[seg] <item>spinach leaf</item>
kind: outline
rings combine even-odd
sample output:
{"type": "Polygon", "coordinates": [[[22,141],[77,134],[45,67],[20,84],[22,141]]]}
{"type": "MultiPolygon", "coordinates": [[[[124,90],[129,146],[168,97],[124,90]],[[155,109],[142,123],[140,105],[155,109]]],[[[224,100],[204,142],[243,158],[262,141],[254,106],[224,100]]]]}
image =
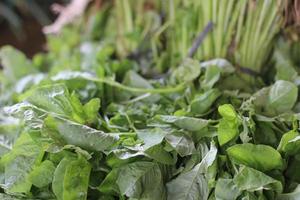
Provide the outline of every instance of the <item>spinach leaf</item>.
{"type": "Polygon", "coordinates": [[[156,199],[160,200],[165,199],[165,191],[163,183],[163,176],[159,167],[158,164],[151,162],[145,162],[141,161],[139,162],[131,163],[125,166],[120,169],[119,175],[116,181],[122,195],[126,195],[128,197],[140,199],[156,199]]]}
{"type": "Polygon", "coordinates": [[[226,104],[219,107],[218,110],[220,114],[223,118],[220,121],[218,127],[218,139],[219,143],[221,146],[237,138],[239,134],[239,129],[238,129],[241,122],[237,114],[232,105],[228,104],[226,104]]]}
{"type": "Polygon", "coordinates": [[[281,156],[276,150],[269,146],[265,145],[257,145],[249,143],[244,143],[246,144],[237,144],[227,149],[228,156],[237,164],[244,165],[248,166],[261,171],[268,171],[274,169],[282,169],[283,165],[283,161],[281,156]]]}
{"type": "Polygon", "coordinates": [[[168,195],[168,199],[188,200],[197,199],[207,199],[209,194],[208,178],[206,173],[213,164],[216,158],[217,152],[216,146],[212,145],[210,150],[205,156],[200,163],[195,166],[191,171],[185,172],[179,175],[178,177],[167,183],[168,195]]]}
{"type": "Polygon", "coordinates": [[[279,181],[272,178],[261,172],[248,167],[242,167],[238,174],[234,177],[233,181],[242,192],[242,190],[253,191],[257,191],[265,189],[266,190],[273,190],[278,193],[281,193],[283,189],[282,185],[279,181]]]}
{"type": "Polygon", "coordinates": [[[39,145],[34,142],[31,138],[29,134],[23,133],[18,139],[13,147],[12,151],[11,151],[3,156],[0,161],[0,165],[4,169],[3,173],[4,178],[3,182],[1,186],[8,192],[12,194],[19,194],[17,195],[25,194],[29,194],[32,184],[30,181],[30,174],[33,169],[40,164],[44,153],[39,145]]]}
{"type": "Polygon", "coordinates": [[[269,103],[270,107],[274,109],[277,113],[282,113],[288,111],[292,109],[297,99],[298,95],[298,89],[296,85],[292,83],[287,81],[280,80],[275,82],[275,84],[271,87],[269,95],[269,103]]]}
{"type": "Polygon", "coordinates": [[[59,144],[64,145],[69,144],[78,146],[88,150],[97,151],[102,151],[106,150],[118,141],[118,136],[114,134],[110,134],[91,128],[87,126],[76,123],[65,119],[56,117],[48,116],[45,120],[44,126],[42,131],[59,144]]]}

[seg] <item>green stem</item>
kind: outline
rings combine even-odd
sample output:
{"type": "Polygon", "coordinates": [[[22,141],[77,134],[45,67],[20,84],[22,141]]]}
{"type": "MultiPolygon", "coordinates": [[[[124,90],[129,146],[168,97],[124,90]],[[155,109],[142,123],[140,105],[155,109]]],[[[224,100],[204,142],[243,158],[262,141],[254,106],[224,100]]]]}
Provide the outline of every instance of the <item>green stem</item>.
{"type": "Polygon", "coordinates": [[[158,94],[171,93],[175,93],[181,91],[185,88],[185,83],[183,83],[171,88],[136,88],[127,86],[117,82],[113,80],[111,80],[104,78],[103,79],[97,78],[89,78],[88,80],[101,83],[104,83],[113,87],[114,87],[131,92],[138,93],[145,93],[158,94]]]}
{"type": "Polygon", "coordinates": [[[128,137],[135,137],[137,134],[134,132],[122,132],[118,133],[107,133],[109,134],[121,136],[128,137]]]}

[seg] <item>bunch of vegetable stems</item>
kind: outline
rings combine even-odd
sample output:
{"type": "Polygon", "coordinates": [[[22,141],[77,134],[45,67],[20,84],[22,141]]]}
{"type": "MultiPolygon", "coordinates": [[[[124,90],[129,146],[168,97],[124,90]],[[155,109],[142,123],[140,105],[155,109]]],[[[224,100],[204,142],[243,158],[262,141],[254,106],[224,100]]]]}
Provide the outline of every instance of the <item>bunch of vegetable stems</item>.
{"type": "Polygon", "coordinates": [[[154,61],[159,71],[162,71],[172,66],[175,66],[187,57],[188,52],[198,34],[202,32],[208,23],[213,23],[213,28],[206,36],[204,40],[198,49],[194,57],[200,60],[207,60],[213,58],[227,58],[237,66],[249,69],[255,72],[259,73],[269,57],[272,50],[274,38],[278,32],[282,21],[281,13],[283,6],[282,0],[268,0],[264,1],[248,0],[222,0],[224,1],[212,0],[188,1],[184,0],[150,1],[154,8],[145,11],[144,5],[149,1],[143,0],[140,1],[124,0],[122,1],[115,1],[115,20],[117,32],[117,44],[118,54],[124,58],[139,47],[144,45],[150,47],[154,61]],[[166,60],[167,57],[168,62],[164,62],[165,66],[160,66],[162,59],[166,60]]]}

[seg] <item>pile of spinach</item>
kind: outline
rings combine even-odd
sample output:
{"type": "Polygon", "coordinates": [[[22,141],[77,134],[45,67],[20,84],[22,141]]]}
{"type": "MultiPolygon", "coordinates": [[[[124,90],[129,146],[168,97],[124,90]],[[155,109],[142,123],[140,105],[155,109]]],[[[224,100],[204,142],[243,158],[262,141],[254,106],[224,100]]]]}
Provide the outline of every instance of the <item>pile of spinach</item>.
{"type": "Polygon", "coordinates": [[[110,40],[96,40],[84,38],[79,31],[66,28],[59,37],[48,36],[49,53],[42,53],[29,60],[20,51],[8,46],[1,48],[0,55],[2,70],[0,74],[1,89],[0,94],[0,199],[6,200],[15,199],[102,200],[124,199],[165,200],[191,200],[195,199],[224,200],[263,200],[267,199],[284,200],[300,200],[300,137],[299,130],[300,110],[298,96],[299,77],[294,63],[287,53],[287,43],[279,43],[274,52],[273,60],[275,69],[269,76],[252,78],[247,72],[240,77],[240,70],[224,59],[218,58],[201,62],[196,59],[186,58],[166,71],[160,72],[146,67],[153,61],[145,55],[137,59],[131,56],[117,57],[115,44],[110,40]],[[255,84],[244,79],[246,75],[255,80],[255,84]]]}

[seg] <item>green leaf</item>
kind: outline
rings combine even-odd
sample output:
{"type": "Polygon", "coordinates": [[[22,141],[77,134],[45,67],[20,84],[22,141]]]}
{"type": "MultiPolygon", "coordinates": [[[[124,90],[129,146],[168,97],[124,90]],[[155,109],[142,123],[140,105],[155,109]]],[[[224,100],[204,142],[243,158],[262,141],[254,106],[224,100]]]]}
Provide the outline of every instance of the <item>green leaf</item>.
{"type": "Polygon", "coordinates": [[[265,145],[257,145],[249,143],[244,143],[246,144],[238,144],[228,148],[227,151],[229,157],[237,164],[245,165],[261,171],[268,171],[274,169],[282,169],[283,165],[283,161],[280,154],[274,149],[272,147],[265,145]]]}
{"type": "Polygon", "coordinates": [[[83,106],[84,112],[86,117],[86,121],[89,123],[90,123],[94,122],[97,118],[100,107],[100,99],[98,98],[94,98],[92,99],[87,103],[83,106]]]}
{"type": "Polygon", "coordinates": [[[87,194],[89,179],[91,168],[91,167],[88,161],[86,161],[84,157],[80,156],[79,157],[79,158],[69,163],[65,171],[63,185],[63,199],[66,200],[86,200],[87,198],[87,194]]]}
{"type": "Polygon", "coordinates": [[[207,112],[211,108],[213,104],[216,100],[221,94],[221,92],[217,89],[211,89],[202,94],[196,95],[192,101],[190,106],[191,108],[191,112],[195,114],[203,114],[207,112]]]}
{"type": "Polygon", "coordinates": [[[200,64],[197,60],[189,59],[185,59],[182,65],[181,65],[175,70],[174,71],[171,77],[174,81],[183,82],[188,82],[192,81],[197,78],[200,74],[201,72],[200,68],[200,64]]]}
{"type": "Polygon", "coordinates": [[[149,129],[137,130],[137,134],[138,138],[142,140],[144,143],[143,147],[145,150],[149,149],[149,148],[161,143],[162,142],[164,138],[167,133],[167,132],[162,129],[158,128],[152,128],[154,129],[149,129]]]}
{"type": "Polygon", "coordinates": [[[223,118],[229,121],[237,121],[237,117],[238,117],[236,112],[234,108],[231,104],[226,104],[222,105],[218,107],[218,111],[223,118]]]}
{"type": "Polygon", "coordinates": [[[181,132],[173,132],[173,133],[166,135],[166,140],[176,151],[179,155],[183,157],[189,155],[190,155],[196,150],[195,147],[193,140],[188,136],[181,132]]]}
{"type": "Polygon", "coordinates": [[[31,171],[37,166],[39,165],[44,154],[39,145],[34,142],[31,138],[29,134],[23,133],[18,139],[15,144],[12,150],[7,154],[2,157],[0,162],[3,167],[4,165],[4,182],[1,186],[7,192],[14,194],[28,194],[31,188],[32,184],[29,179],[31,171]]]}
{"type": "Polygon", "coordinates": [[[199,118],[188,117],[182,116],[164,115],[158,115],[154,118],[162,122],[167,123],[173,124],[178,127],[182,129],[184,129],[188,131],[198,131],[208,126],[208,125],[210,121],[199,118]]]}
{"type": "Polygon", "coordinates": [[[55,170],[55,166],[54,165],[51,161],[47,160],[45,161],[44,161],[39,165],[33,169],[29,176],[29,179],[32,184],[37,187],[40,188],[44,187],[48,185],[52,182],[53,175],[55,170]]]}
{"type": "Polygon", "coordinates": [[[295,155],[299,153],[300,151],[300,137],[299,135],[294,138],[288,141],[289,142],[285,145],[283,150],[289,155],[295,155]]]}
{"type": "Polygon", "coordinates": [[[66,158],[62,159],[55,170],[52,185],[52,189],[54,193],[58,200],[63,200],[63,193],[64,187],[63,189],[64,178],[67,166],[68,166],[70,162],[71,162],[76,158],[70,157],[64,157],[66,158]]]}
{"type": "Polygon", "coordinates": [[[54,139],[58,144],[62,145],[69,144],[77,146],[87,150],[98,151],[102,151],[106,150],[116,143],[118,139],[117,135],[108,134],[98,130],[61,118],[48,116],[45,120],[43,131],[45,134],[54,139]]]}
{"type": "Polygon", "coordinates": [[[170,165],[175,163],[175,161],[174,159],[169,152],[167,152],[161,144],[159,144],[154,146],[153,146],[144,151],[144,154],[149,157],[163,164],[170,165]]]}
{"type": "Polygon", "coordinates": [[[297,131],[295,130],[291,130],[283,135],[277,149],[278,149],[278,151],[284,152],[288,154],[289,155],[293,155],[297,154],[300,150],[299,143],[300,145],[300,137],[297,131]]]}
{"type": "Polygon", "coordinates": [[[221,73],[221,69],[219,67],[215,66],[211,66],[207,68],[205,72],[205,76],[203,81],[201,83],[202,88],[206,90],[211,89],[212,89],[215,83],[220,79],[221,73]]]}
{"type": "Polygon", "coordinates": [[[52,184],[52,188],[58,200],[87,200],[87,194],[88,184],[91,167],[89,163],[85,159],[85,158],[79,155],[78,158],[71,157],[67,157],[62,160],[57,167],[54,173],[54,176],[52,184]]]}
{"type": "Polygon", "coordinates": [[[282,113],[288,111],[290,111],[293,107],[297,99],[298,93],[298,89],[296,85],[292,83],[287,81],[280,80],[275,82],[275,83],[271,88],[269,94],[269,106],[274,109],[277,113],[282,113]]]}
{"type": "Polygon", "coordinates": [[[220,121],[218,127],[218,139],[219,143],[221,146],[237,138],[239,134],[239,126],[241,122],[240,121],[237,114],[234,109],[232,105],[228,104],[223,104],[225,105],[219,106],[218,110],[220,114],[223,118],[220,121]]]}
{"type": "Polygon", "coordinates": [[[81,116],[80,113],[75,112],[79,110],[77,106],[80,104],[79,100],[75,99],[76,97],[69,94],[68,90],[65,85],[61,84],[55,84],[51,85],[48,85],[39,87],[32,90],[26,93],[23,98],[30,103],[37,107],[49,112],[61,115],[70,119],[72,119],[81,123],[84,122],[83,116],[81,116]]]}
{"type": "Polygon", "coordinates": [[[234,182],[241,191],[245,190],[253,192],[254,191],[259,191],[264,189],[267,190],[273,190],[277,192],[279,194],[281,193],[283,189],[282,185],[279,181],[272,178],[261,172],[251,168],[247,167],[242,167],[238,174],[235,176],[233,180],[234,182]]]}
{"type": "Polygon", "coordinates": [[[216,184],[215,191],[215,196],[216,200],[233,200],[237,198],[240,195],[241,191],[237,187],[233,181],[233,179],[225,179],[219,178],[216,184]]]}
{"type": "Polygon", "coordinates": [[[167,183],[168,195],[168,200],[174,200],[172,199],[181,200],[207,199],[209,194],[209,189],[208,182],[209,177],[206,177],[210,166],[212,166],[215,160],[217,155],[217,151],[216,147],[212,146],[209,152],[205,156],[200,163],[195,166],[192,170],[187,172],[181,173],[178,177],[167,183]]]}
{"type": "Polygon", "coordinates": [[[121,168],[119,174],[118,178],[116,182],[118,184],[121,194],[131,198],[143,199],[156,200],[165,199],[165,191],[163,183],[163,179],[160,168],[159,168],[158,164],[151,162],[145,162],[142,161],[138,162],[131,163],[121,168]]]}
{"type": "Polygon", "coordinates": [[[119,193],[119,189],[117,184],[115,184],[119,175],[119,168],[114,168],[108,173],[105,178],[101,184],[98,188],[100,192],[107,194],[111,194],[115,195],[119,193]]]}
{"type": "Polygon", "coordinates": [[[6,46],[1,48],[0,53],[0,57],[1,65],[2,65],[4,69],[4,73],[6,80],[7,80],[12,83],[29,74],[37,72],[35,71],[37,70],[33,68],[31,62],[27,59],[23,53],[16,49],[10,46],[6,46]]]}

